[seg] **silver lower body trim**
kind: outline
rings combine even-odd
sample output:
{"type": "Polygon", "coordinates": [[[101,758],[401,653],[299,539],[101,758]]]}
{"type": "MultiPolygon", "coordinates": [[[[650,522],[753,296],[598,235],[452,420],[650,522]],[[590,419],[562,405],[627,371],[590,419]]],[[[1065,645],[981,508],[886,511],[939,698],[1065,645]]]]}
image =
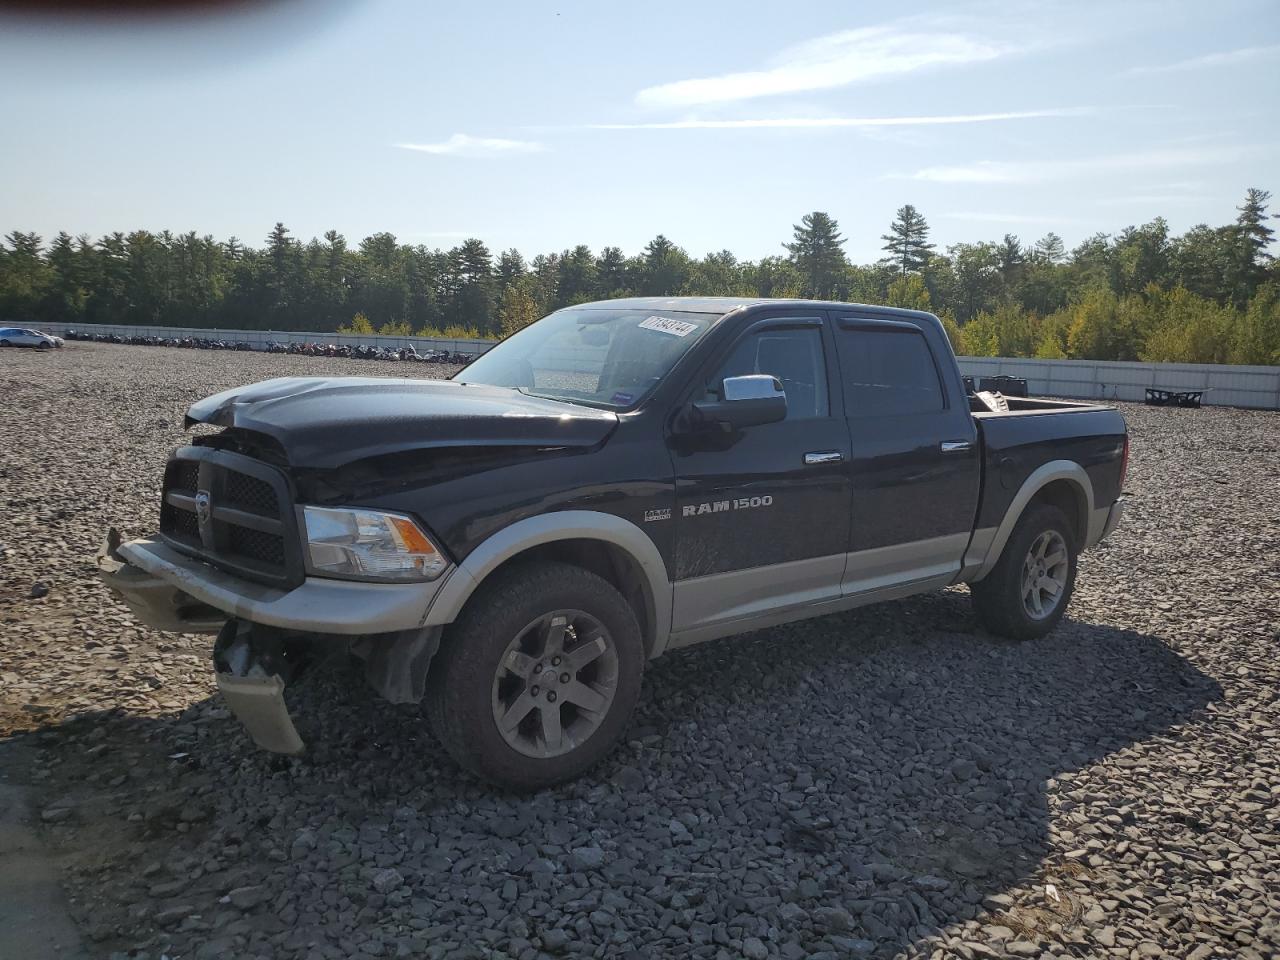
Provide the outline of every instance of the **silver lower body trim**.
{"type": "Polygon", "coordinates": [[[678,582],[674,585],[673,634],[703,627],[720,621],[745,619],[779,609],[839,598],[841,579],[846,563],[846,554],[824,556],[704,576],[678,582]]]}
{"type": "Polygon", "coordinates": [[[955,581],[962,570],[962,555],[971,538],[967,532],[850,553],[789,562],[687,580],[675,584],[675,620],[669,646],[686,646],[712,639],[942,588],[955,581]]]}

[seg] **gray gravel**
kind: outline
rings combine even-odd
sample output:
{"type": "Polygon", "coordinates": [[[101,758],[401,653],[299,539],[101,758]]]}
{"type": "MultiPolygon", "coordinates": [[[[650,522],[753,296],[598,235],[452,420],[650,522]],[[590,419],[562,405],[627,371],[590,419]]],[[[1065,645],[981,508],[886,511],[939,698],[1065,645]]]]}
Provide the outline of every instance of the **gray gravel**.
{"type": "Polygon", "coordinates": [[[416,711],[382,703],[345,667],[320,675],[293,698],[313,752],[295,761],[255,751],[215,697],[206,639],[144,631],[91,575],[90,557],[108,522],[139,535],[153,527],[162,459],[181,440],[180,415],[191,400],[238,383],[289,373],[441,374],[441,369],[312,358],[70,344],[55,354],[0,352],[0,682],[0,723],[36,757],[15,775],[36,786],[41,831],[58,858],[74,915],[95,954],[140,957],[491,957],[578,956],[772,958],[893,956],[1272,957],[1280,950],[1280,701],[1280,415],[1240,411],[1125,408],[1134,435],[1130,509],[1117,536],[1084,559],[1070,619],[1048,639],[1016,646],[978,631],[962,589],[729,639],[655,662],[627,743],[585,780],[528,798],[498,794],[463,775],[441,754],[416,711]]]}

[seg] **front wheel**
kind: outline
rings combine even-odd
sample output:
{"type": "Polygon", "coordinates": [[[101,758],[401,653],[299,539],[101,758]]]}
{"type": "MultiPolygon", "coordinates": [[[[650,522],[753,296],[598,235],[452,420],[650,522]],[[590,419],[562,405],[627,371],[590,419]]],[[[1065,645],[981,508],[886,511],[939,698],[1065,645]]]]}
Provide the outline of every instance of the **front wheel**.
{"type": "Polygon", "coordinates": [[[969,586],[978,619],[992,632],[1018,640],[1034,639],[1049,633],[1063,617],[1073,592],[1077,562],[1074,535],[1065,515],[1060,509],[1048,504],[1039,504],[1028,509],[1019,520],[995,566],[986,578],[969,586]]]}
{"type": "Polygon", "coordinates": [[[626,601],[611,584],[587,570],[566,564],[551,562],[516,566],[483,585],[447,634],[430,668],[427,709],[435,733],[451,756],[468,771],[496,785],[517,790],[537,789],[575,778],[599,761],[621,736],[638,699],[644,662],[643,644],[636,618],[626,601]]]}

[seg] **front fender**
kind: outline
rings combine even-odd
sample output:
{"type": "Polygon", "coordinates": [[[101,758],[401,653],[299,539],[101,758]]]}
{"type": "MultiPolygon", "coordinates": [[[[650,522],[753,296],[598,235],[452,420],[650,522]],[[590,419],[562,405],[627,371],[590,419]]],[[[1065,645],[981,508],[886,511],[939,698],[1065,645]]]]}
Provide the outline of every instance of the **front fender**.
{"type": "Polygon", "coordinates": [[[533,547],[564,540],[597,540],[620,548],[633,559],[643,574],[642,586],[654,631],[651,646],[651,657],[663,653],[670,632],[672,605],[672,585],[663,559],[652,540],[636,525],[615,515],[594,511],[568,510],[543,514],[516,522],[491,536],[474,549],[450,575],[434,598],[427,612],[425,625],[443,625],[454,621],[474,592],[487,576],[507,561],[533,547]]]}

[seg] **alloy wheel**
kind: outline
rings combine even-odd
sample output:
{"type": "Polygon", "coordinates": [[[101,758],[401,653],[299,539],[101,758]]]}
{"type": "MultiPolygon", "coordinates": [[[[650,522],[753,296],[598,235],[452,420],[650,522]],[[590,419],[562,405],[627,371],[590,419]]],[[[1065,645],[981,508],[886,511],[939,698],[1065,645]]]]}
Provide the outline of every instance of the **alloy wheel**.
{"type": "Polygon", "coordinates": [[[549,758],[566,754],[585,742],[604,720],[617,693],[619,666],[617,650],[607,628],[596,617],[579,610],[556,610],[539,617],[518,633],[507,646],[495,674],[492,691],[492,713],[495,724],[507,744],[526,757],[549,758]]]}
{"type": "Polygon", "coordinates": [[[1053,614],[1065,593],[1069,574],[1069,557],[1066,542],[1059,532],[1051,529],[1043,532],[1034,540],[1024,561],[1021,585],[1024,611],[1031,619],[1040,620],[1053,614]]]}

